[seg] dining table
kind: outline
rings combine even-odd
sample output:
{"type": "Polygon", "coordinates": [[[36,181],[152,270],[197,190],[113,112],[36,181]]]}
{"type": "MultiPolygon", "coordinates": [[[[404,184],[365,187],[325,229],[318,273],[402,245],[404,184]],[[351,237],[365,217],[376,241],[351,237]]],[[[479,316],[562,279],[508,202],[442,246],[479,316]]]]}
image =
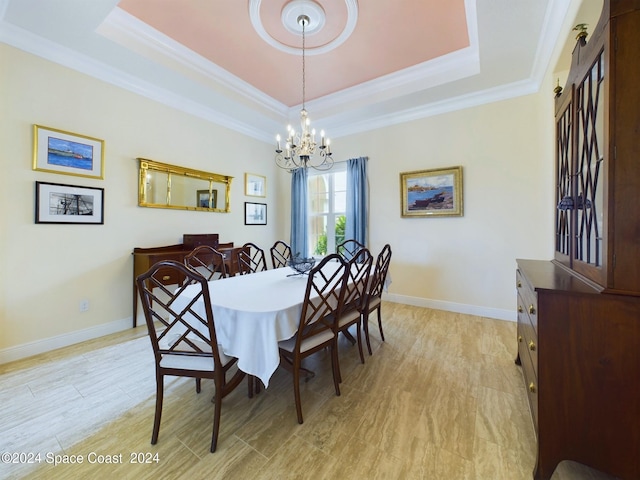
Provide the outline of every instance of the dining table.
{"type": "MultiPolygon", "coordinates": [[[[306,274],[297,274],[290,266],[258,272],[213,280],[208,282],[217,339],[225,355],[237,358],[239,369],[260,379],[265,387],[268,387],[270,378],[279,366],[280,358],[278,342],[290,338],[296,334],[302,310],[308,278],[306,274]]],[[[174,300],[174,308],[183,308],[190,303],[200,289],[199,285],[190,285],[174,300]]],[[[195,314],[204,315],[204,303],[200,299],[191,307],[195,314]]],[[[336,262],[329,262],[326,267],[337,269],[340,264],[336,262]]],[[[202,331],[203,326],[194,325],[202,331]]]]}

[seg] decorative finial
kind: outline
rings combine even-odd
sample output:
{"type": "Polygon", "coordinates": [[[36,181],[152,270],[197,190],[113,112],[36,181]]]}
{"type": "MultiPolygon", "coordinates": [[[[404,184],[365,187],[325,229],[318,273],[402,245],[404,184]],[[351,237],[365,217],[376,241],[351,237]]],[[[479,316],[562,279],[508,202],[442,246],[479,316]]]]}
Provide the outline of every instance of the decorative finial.
{"type": "Polygon", "coordinates": [[[554,91],[556,97],[560,96],[562,92],[563,89],[564,88],[559,85],[559,79],[558,77],[556,86],[553,91],[554,91]]]}
{"type": "Polygon", "coordinates": [[[587,32],[587,28],[588,24],[585,23],[581,23],[576,25],[573,29],[573,31],[577,31],[579,32],[576,37],[577,41],[581,38],[586,38],[588,34],[587,32]]]}

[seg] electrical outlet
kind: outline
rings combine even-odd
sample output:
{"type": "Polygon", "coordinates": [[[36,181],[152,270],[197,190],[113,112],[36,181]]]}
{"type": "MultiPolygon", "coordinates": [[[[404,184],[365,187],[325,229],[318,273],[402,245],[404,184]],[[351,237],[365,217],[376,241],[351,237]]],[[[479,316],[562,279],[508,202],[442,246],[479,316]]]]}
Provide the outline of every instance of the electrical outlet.
{"type": "Polygon", "coordinates": [[[85,312],[89,310],[89,301],[85,299],[80,301],[79,308],[80,312],[85,312]]]}

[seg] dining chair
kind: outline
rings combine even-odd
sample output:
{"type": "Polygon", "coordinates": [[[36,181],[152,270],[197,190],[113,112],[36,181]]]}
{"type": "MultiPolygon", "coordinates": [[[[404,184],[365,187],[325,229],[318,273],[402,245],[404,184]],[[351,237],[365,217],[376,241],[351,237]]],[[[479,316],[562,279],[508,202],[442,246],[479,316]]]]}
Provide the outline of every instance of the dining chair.
{"type": "Polygon", "coordinates": [[[333,377],[336,396],[340,396],[339,382],[340,376],[337,349],[337,337],[335,329],[335,321],[339,312],[344,294],[343,286],[346,280],[346,271],[347,265],[341,257],[336,254],[330,254],[321,261],[309,272],[299,325],[296,335],[286,340],[279,342],[279,349],[282,362],[286,362],[292,372],[294,393],[298,423],[302,425],[303,421],[300,393],[300,381],[301,361],[308,356],[328,347],[330,351],[333,377]]]}
{"type": "Polygon", "coordinates": [[[377,257],[374,271],[369,286],[362,312],[362,325],[369,354],[371,355],[372,351],[370,341],[368,325],[369,315],[376,309],[379,329],[382,341],[385,341],[381,319],[381,298],[385,285],[391,258],[392,252],[390,245],[386,244],[377,257]]]}
{"type": "Polygon", "coordinates": [[[364,363],[361,333],[362,314],[367,297],[367,290],[373,261],[373,257],[368,249],[364,248],[357,252],[347,264],[346,274],[347,280],[344,287],[345,291],[343,300],[343,304],[336,325],[336,334],[342,333],[353,343],[357,343],[349,331],[352,326],[356,325],[356,335],[361,363],[364,363]]]}
{"type": "Polygon", "coordinates": [[[348,239],[337,245],[336,249],[336,253],[342,256],[346,261],[350,261],[354,256],[358,252],[366,247],[361,243],[354,239],[348,239]]]}
{"type": "Polygon", "coordinates": [[[237,251],[237,260],[239,273],[240,275],[254,273],[267,270],[265,255],[264,251],[259,247],[253,243],[245,243],[241,249],[237,251]]]}
{"type": "Polygon", "coordinates": [[[289,261],[291,258],[291,249],[289,245],[283,241],[279,240],[274,243],[270,250],[272,263],[274,269],[283,267],[287,266],[289,261]]]}
{"type": "Polygon", "coordinates": [[[174,376],[192,377],[196,379],[196,392],[200,394],[202,378],[213,379],[215,386],[213,431],[210,452],[216,451],[220,421],[222,399],[237,387],[246,374],[238,369],[228,381],[226,376],[238,359],[224,355],[217,341],[208,285],[206,278],[177,261],[165,260],[156,263],[146,272],[138,276],[136,281],[155,358],[156,384],[156,400],[155,413],[151,444],[156,445],[158,438],[162,412],[165,375],[174,376]],[[174,291],[163,284],[163,278],[168,272],[184,276],[185,282],[174,291]],[[190,288],[190,299],[193,288],[198,291],[182,309],[176,301],[186,288],[190,288]],[[194,307],[197,302],[201,302],[205,314],[198,313],[194,307]]]}
{"type": "Polygon", "coordinates": [[[187,267],[201,274],[208,280],[212,280],[227,277],[227,269],[225,263],[225,259],[224,255],[212,247],[207,245],[200,245],[187,254],[184,258],[184,262],[187,267]]]}

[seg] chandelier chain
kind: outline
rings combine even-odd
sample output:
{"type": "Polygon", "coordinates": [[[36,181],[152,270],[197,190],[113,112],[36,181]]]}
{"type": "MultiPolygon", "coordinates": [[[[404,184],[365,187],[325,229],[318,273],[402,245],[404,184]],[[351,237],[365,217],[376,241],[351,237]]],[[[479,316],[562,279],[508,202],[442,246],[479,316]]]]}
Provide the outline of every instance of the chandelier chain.
{"type": "Polygon", "coordinates": [[[306,81],[305,58],[305,26],[307,22],[304,17],[301,22],[302,24],[302,108],[305,109],[306,89],[306,81]]]}

